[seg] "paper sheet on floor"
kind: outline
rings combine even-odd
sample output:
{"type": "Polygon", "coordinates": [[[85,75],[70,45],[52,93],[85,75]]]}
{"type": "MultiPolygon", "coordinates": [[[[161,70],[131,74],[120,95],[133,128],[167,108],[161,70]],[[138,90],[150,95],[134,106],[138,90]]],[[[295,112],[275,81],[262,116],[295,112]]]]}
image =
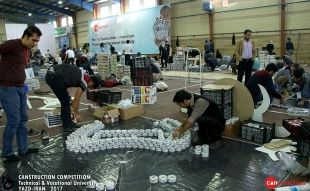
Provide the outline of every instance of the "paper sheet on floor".
{"type": "MultiPolygon", "coordinates": [[[[276,155],[277,152],[282,151],[287,152],[296,151],[297,149],[296,147],[289,145],[291,146],[288,146],[284,148],[278,149],[280,150],[272,150],[267,148],[263,146],[255,148],[255,150],[268,154],[270,158],[274,161],[278,161],[279,159],[276,155]]],[[[277,140],[282,140],[284,139],[274,139],[270,142],[279,141],[277,140]]],[[[284,140],[286,141],[287,141],[293,144],[294,143],[290,140],[284,140]]]]}

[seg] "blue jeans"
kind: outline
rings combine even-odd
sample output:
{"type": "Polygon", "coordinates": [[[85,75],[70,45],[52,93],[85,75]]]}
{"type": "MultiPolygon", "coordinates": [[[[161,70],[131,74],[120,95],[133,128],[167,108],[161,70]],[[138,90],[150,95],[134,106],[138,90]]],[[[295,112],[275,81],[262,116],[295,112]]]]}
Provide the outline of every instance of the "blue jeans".
{"type": "MultiPolygon", "coordinates": [[[[300,91],[302,94],[303,89],[303,85],[299,85],[298,89],[297,87],[296,89],[296,93],[300,91]]],[[[307,93],[305,97],[305,99],[309,99],[310,97],[310,85],[307,92],[307,93]]]]}
{"type": "Polygon", "coordinates": [[[28,136],[26,124],[28,120],[27,105],[27,95],[25,91],[24,87],[14,87],[0,86],[0,101],[5,112],[7,117],[7,122],[3,134],[3,143],[2,156],[8,156],[13,154],[13,142],[15,134],[16,134],[17,145],[18,149],[18,154],[25,154],[28,150],[28,136]]]}
{"type": "MultiPolygon", "coordinates": [[[[254,99],[254,104],[258,104],[256,103],[259,102],[263,100],[263,96],[261,91],[254,99]]],[[[270,97],[270,104],[273,102],[274,98],[274,97],[269,95],[270,97]]],[[[274,82],[273,85],[273,86],[275,90],[277,90],[277,86],[274,82]]]]}

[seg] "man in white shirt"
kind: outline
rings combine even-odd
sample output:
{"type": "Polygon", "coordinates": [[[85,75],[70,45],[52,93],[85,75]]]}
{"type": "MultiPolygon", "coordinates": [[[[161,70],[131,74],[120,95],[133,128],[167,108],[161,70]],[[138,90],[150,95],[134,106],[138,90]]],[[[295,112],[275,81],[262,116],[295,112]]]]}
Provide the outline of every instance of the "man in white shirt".
{"type": "Polygon", "coordinates": [[[66,54],[65,57],[64,62],[63,60],[63,64],[68,58],[68,63],[72,63],[70,64],[74,65],[74,61],[75,55],[73,50],[70,49],[72,48],[68,48],[65,54],[66,54]]]}
{"type": "Polygon", "coordinates": [[[123,48],[123,52],[125,55],[125,65],[129,65],[130,55],[132,51],[132,47],[129,43],[131,42],[128,40],[126,41],[127,45],[126,43],[123,48]]]}

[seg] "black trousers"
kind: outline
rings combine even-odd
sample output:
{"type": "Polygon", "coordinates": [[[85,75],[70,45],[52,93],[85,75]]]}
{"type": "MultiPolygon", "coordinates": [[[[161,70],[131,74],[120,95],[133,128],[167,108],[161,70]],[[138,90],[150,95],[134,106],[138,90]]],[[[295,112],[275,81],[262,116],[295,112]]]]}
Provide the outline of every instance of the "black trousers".
{"type": "Polygon", "coordinates": [[[74,58],[68,58],[68,63],[74,65],[74,58]]]}
{"type": "Polygon", "coordinates": [[[254,62],[255,61],[251,61],[251,59],[247,60],[242,59],[244,60],[240,61],[239,60],[238,71],[238,75],[237,80],[241,82],[242,84],[242,81],[244,73],[245,73],[245,81],[244,85],[246,85],[248,81],[252,74],[252,70],[254,62]]]}
{"type": "Polygon", "coordinates": [[[45,78],[46,82],[51,88],[54,93],[59,100],[61,104],[61,117],[62,123],[64,128],[68,127],[69,124],[73,122],[72,121],[70,111],[70,103],[71,99],[69,93],[68,95],[67,89],[64,82],[60,76],[53,74],[51,74],[47,72],[45,78]]]}
{"type": "Polygon", "coordinates": [[[201,141],[205,142],[206,143],[211,142],[209,141],[215,142],[221,139],[222,137],[221,133],[223,132],[225,128],[225,124],[223,123],[222,123],[216,119],[208,117],[202,116],[200,116],[197,120],[198,126],[199,124],[199,129],[197,132],[197,134],[201,141]]]}
{"type": "Polygon", "coordinates": [[[162,68],[167,68],[168,56],[168,54],[162,54],[161,56],[161,60],[162,68]],[[164,59],[165,63],[163,61],[164,59]]]}
{"type": "Polygon", "coordinates": [[[129,65],[130,55],[131,54],[125,54],[125,65],[129,65]]]}

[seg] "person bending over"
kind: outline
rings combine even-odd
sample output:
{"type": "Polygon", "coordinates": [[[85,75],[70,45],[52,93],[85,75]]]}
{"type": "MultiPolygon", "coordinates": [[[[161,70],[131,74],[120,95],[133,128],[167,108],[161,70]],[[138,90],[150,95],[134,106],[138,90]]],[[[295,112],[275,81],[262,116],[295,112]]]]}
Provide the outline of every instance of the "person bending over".
{"type": "Polygon", "coordinates": [[[284,99],[280,94],[276,92],[276,86],[273,82],[272,77],[278,70],[278,68],[275,64],[271,63],[266,66],[265,70],[261,70],[254,73],[251,77],[246,85],[247,88],[251,94],[255,105],[262,100],[263,100],[263,96],[261,91],[258,85],[260,84],[261,85],[266,88],[267,91],[270,97],[270,103],[272,103],[274,98],[280,99],[280,104],[284,104],[284,99]]]}
{"type": "Polygon", "coordinates": [[[299,106],[303,106],[305,101],[305,99],[309,99],[310,97],[310,87],[309,89],[310,78],[309,74],[305,73],[303,69],[301,68],[297,68],[293,73],[293,77],[289,84],[288,88],[287,89],[290,94],[292,91],[292,87],[294,83],[297,84],[296,92],[301,92],[301,99],[298,103],[299,106]]]}
{"type": "Polygon", "coordinates": [[[222,138],[221,134],[224,130],[226,121],[223,115],[218,108],[215,102],[207,97],[190,93],[184,90],[180,90],[174,95],[173,101],[179,106],[183,108],[187,108],[187,113],[189,117],[180,127],[173,132],[173,137],[177,137],[181,135],[189,129],[196,123],[198,124],[199,128],[197,134],[200,139],[202,144],[210,144],[210,149],[218,149],[226,143],[222,138]]]}
{"type": "Polygon", "coordinates": [[[76,87],[78,88],[73,101],[72,102],[75,117],[78,121],[82,121],[81,115],[78,115],[78,110],[81,96],[84,91],[88,88],[97,88],[99,85],[99,81],[97,77],[93,76],[89,76],[83,73],[80,69],[75,66],[67,64],[62,64],[60,65],[56,65],[49,68],[46,74],[45,78],[46,82],[51,88],[59,100],[61,104],[61,116],[63,131],[66,132],[71,132],[75,130],[74,128],[78,128],[78,126],[72,121],[70,113],[70,103],[71,99],[70,94],[70,87],[76,87]]]}
{"type": "Polygon", "coordinates": [[[274,78],[274,81],[277,86],[277,89],[281,92],[285,89],[286,89],[288,83],[290,83],[292,79],[293,72],[300,67],[299,66],[298,64],[294,64],[286,67],[284,67],[277,72],[274,78]]]}

